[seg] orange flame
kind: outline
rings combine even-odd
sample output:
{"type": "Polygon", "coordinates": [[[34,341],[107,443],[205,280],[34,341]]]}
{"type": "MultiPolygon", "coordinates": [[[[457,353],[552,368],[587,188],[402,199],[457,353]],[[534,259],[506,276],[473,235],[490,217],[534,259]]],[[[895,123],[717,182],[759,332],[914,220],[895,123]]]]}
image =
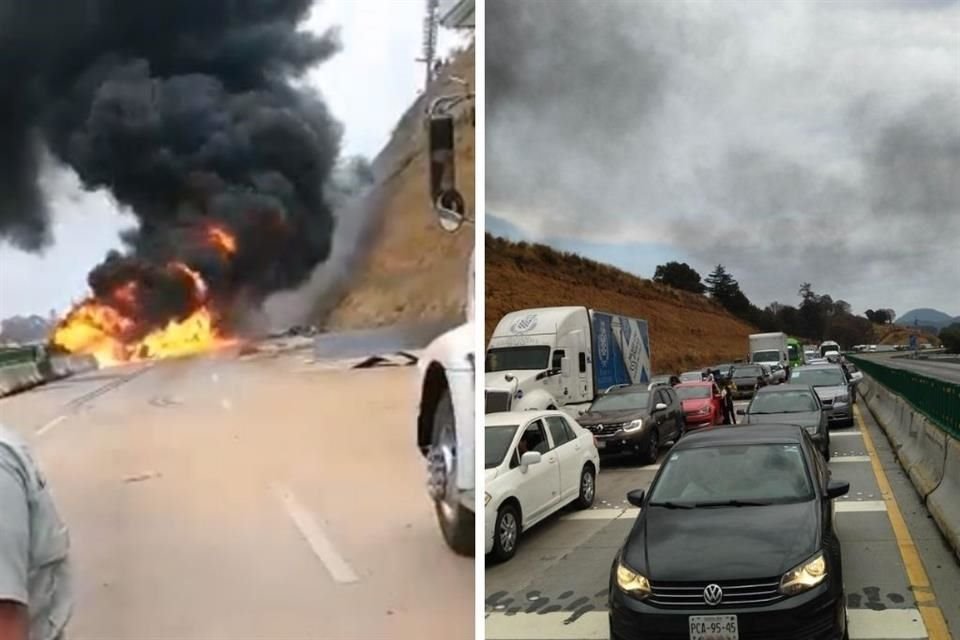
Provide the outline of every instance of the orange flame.
{"type": "Polygon", "coordinates": [[[237,246],[235,237],[222,227],[215,225],[210,225],[207,229],[207,239],[209,240],[224,253],[231,256],[236,252],[237,246]]]}
{"type": "MultiPolygon", "coordinates": [[[[91,299],[75,307],[54,332],[53,342],[70,352],[94,355],[101,367],[122,363],[184,356],[232,345],[236,341],[223,335],[216,326],[214,315],[206,305],[200,306],[183,320],[172,320],[164,327],[151,332],[141,339],[133,340],[126,339],[135,328],[136,322],[113,307],[91,299]]],[[[168,266],[189,275],[195,286],[196,299],[200,302],[206,299],[207,287],[199,273],[182,263],[172,263],[168,266]]],[[[133,306],[136,302],[136,282],[129,282],[112,293],[114,297],[133,306]]]]}

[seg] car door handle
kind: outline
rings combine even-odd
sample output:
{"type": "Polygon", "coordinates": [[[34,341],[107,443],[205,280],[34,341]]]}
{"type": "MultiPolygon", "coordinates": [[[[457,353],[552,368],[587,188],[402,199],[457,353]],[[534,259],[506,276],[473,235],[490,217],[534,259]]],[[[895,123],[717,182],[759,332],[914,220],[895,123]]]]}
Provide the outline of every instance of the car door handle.
{"type": "Polygon", "coordinates": [[[548,462],[548,463],[553,464],[556,462],[556,458],[554,457],[549,457],[551,458],[547,458],[548,462]]]}

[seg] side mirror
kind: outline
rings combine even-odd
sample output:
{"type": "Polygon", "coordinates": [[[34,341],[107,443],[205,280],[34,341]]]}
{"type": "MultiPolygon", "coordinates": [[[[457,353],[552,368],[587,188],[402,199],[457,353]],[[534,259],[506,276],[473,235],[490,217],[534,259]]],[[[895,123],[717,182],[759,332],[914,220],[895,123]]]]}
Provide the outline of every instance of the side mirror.
{"type": "Polygon", "coordinates": [[[645,490],[641,489],[636,489],[628,492],[627,497],[628,502],[633,505],[639,508],[642,508],[645,495],[645,490]]]}
{"type": "Polygon", "coordinates": [[[741,416],[746,415],[746,413],[745,409],[741,408],[736,410],[736,414],[741,416]]]}
{"type": "Polygon", "coordinates": [[[830,480],[827,487],[827,497],[830,499],[835,499],[847,494],[850,488],[849,482],[834,480],[830,480]]]}
{"type": "Polygon", "coordinates": [[[525,473],[529,466],[540,463],[542,459],[541,453],[534,451],[527,451],[521,456],[520,463],[521,472],[525,473]]]}
{"type": "Polygon", "coordinates": [[[458,230],[464,222],[466,210],[466,202],[456,189],[455,180],[454,127],[454,117],[448,113],[440,115],[431,115],[429,123],[430,192],[434,210],[440,225],[444,230],[452,233],[458,230]]]}
{"type": "Polygon", "coordinates": [[[667,405],[664,403],[660,402],[655,405],[654,410],[657,411],[662,411],[667,409],[667,405]]]}

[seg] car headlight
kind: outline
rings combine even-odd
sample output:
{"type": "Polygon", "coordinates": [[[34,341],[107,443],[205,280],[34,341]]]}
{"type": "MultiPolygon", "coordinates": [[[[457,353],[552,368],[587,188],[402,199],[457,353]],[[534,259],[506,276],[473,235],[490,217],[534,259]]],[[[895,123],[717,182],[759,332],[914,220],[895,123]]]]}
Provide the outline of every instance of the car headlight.
{"type": "Polygon", "coordinates": [[[490,494],[485,492],[484,497],[485,495],[485,506],[489,503],[491,499],[491,495],[490,494]]]}
{"type": "Polygon", "coordinates": [[[619,588],[627,594],[635,598],[642,599],[648,597],[651,592],[650,584],[647,578],[632,570],[618,560],[616,572],[616,581],[619,588]]]}
{"type": "Polygon", "coordinates": [[[834,401],[835,403],[839,403],[844,404],[849,402],[849,395],[844,394],[846,395],[841,395],[836,397],[834,401]]]}
{"type": "Polygon", "coordinates": [[[827,568],[823,552],[821,551],[783,575],[780,582],[779,591],[786,596],[795,595],[810,589],[824,581],[827,575],[827,568]]]}
{"type": "Polygon", "coordinates": [[[621,429],[625,432],[631,432],[641,429],[643,424],[642,419],[637,419],[639,420],[634,420],[624,425],[621,429]]]}

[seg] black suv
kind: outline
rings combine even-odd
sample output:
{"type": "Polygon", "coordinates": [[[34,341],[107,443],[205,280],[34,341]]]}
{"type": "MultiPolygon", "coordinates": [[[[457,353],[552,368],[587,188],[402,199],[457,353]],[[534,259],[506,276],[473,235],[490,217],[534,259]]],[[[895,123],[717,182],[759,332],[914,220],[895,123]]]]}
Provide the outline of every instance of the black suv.
{"type": "Polygon", "coordinates": [[[658,386],[650,388],[639,385],[618,388],[599,398],[577,420],[583,427],[594,434],[598,449],[601,455],[626,451],[636,453],[644,463],[655,464],[662,444],[679,440],[684,430],[684,417],[680,401],[674,389],[670,387],[658,386]]]}

